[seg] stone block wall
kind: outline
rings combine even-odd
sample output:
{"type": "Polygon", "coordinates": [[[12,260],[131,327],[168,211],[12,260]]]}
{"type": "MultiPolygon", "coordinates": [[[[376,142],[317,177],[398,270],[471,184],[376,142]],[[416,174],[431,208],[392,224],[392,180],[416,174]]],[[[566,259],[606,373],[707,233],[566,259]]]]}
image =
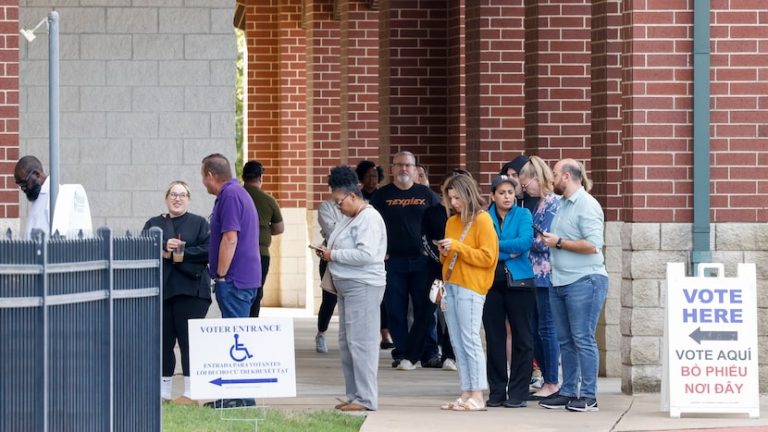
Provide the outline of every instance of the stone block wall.
{"type": "MultiPolygon", "coordinates": [[[[691,223],[624,223],[621,230],[622,249],[621,306],[620,328],[621,336],[621,364],[622,390],[626,393],[659,392],[662,373],[663,337],[667,286],[666,281],[666,262],[689,262],[691,246],[691,223]]],[[[765,265],[768,260],[768,225],[753,223],[713,223],[711,227],[710,247],[712,251],[712,262],[724,263],[727,277],[735,277],[738,263],[757,263],[758,330],[761,388],[762,393],[768,389],[768,321],[765,317],[765,310],[768,306],[768,269],[765,265]]]]}
{"type": "MultiPolygon", "coordinates": [[[[52,0],[19,0],[21,27],[34,26],[54,6],[60,15],[60,58],[61,140],[60,183],[82,183],[89,196],[94,226],[108,225],[114,229],[140,229],[148,218],[166,211],[162,195],[169,182],[178,179],[186,181],[192,189],[191,212],[208,216],[214,201],[200,183],[200,160],[207,154],[219,152],[235,160],[234,100],[236,43],[232,22],[235,0],[73,0],[64,2],[52,0]]],[[[43,27],[32,44],[22,40],[20,48],[20,153],[37,155],[48,170],[48,43],[43,27]]]]}

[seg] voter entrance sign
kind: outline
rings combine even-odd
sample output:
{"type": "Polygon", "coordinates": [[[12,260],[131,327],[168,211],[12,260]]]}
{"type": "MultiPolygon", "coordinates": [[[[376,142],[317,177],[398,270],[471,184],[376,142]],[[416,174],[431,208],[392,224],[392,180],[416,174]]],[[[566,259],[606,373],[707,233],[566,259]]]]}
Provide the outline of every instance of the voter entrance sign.
{"type": "Polygon", "coordinates": [[[756,301],[756,269],[754,264],[738,264],[738,275],[734,278],[725,277],[723,264],[700,264],[697,277],[686,277],[685,265],[681,263],[667,263],[667,299],[664,338],[664,369],[662,381],[662,410],[669,410],[671,417],[680,417],[681,413],[745,413],[754,418],[759,417],[759,384],[756,301]],[[715,277],[705,277],[707,272],[718,271],[715,277]]]}
{"type": "Polygon", "coordinates": [[[295,397],[296,391],[293,322],[290,318],[262,318],[205,319],[189,320],[190,358],[190,390],[192,399],[248,398],[267,397],[295,397]]]}

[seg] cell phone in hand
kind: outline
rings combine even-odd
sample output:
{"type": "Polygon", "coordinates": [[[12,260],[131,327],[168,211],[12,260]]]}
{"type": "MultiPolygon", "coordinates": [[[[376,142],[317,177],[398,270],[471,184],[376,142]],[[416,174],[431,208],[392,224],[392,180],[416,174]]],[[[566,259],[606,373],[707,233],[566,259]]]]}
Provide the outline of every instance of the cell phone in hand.
{"type": "Polygon", "coordinates": [[[309,243],[308,247],[313,250],[318,251],[322,251],[322,249],[321,247],[310,244],[309,243]]]}

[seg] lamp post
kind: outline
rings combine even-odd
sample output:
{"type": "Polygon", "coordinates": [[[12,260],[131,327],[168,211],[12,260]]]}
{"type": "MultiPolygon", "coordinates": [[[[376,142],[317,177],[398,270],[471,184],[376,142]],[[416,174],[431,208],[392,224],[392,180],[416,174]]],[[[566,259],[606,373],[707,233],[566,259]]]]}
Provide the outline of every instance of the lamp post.
{"type": "Polygon", "coordinates": [[[32,42],[36,37],[34,33],[43,23],[47,23],[49,48],[49,178],[50,191],[49,228],[52,232],[53,214],[59,189],[59,127],[60,109],[59,86],[59,15],[57,11],[53,10],[48,13],[47,18],[42,19],[32,30],[21,29],[20,33],[28,42],[32,42]]]}

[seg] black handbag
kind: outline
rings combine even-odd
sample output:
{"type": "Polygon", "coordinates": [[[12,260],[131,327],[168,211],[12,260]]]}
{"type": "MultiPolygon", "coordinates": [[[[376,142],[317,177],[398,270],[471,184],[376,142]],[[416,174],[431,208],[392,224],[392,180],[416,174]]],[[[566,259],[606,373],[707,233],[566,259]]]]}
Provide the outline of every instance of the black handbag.
{"type": "Polygon", "coordinates": [[[534,285],[534,281],[532,278],[522,279],[517,280],[513,279],[511,274],[506,266],[504,266],[504,270],[506,283],[507,288],[516,289],[521,289],[532,288],[534,285]]]}

